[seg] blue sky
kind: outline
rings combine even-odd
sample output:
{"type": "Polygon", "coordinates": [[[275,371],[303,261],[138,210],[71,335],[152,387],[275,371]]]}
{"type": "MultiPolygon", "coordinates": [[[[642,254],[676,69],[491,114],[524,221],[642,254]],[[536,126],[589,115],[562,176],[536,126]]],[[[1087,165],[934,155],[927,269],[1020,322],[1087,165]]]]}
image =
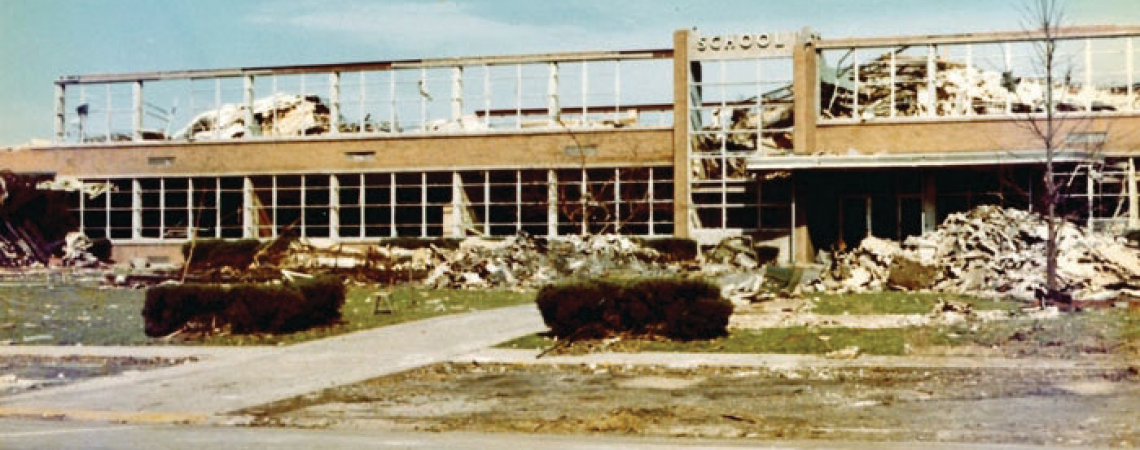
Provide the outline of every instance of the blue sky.
{"type": "MultiPolygon", "coordinates": [[[[52,81],[62,75],[397,59],[409,58],[586,50],[670,47],[672,30],[693,27],[712,33],[797,30],[808,25],[826,38],[1020,29],[1019,0],[977,0],[935,1],[903,0],[731,0],[587,0],[567,1],[499,0],[0,0],[0,137],[0,146],[22,144],[33,138],[50,138],[52,123],[52,81]]],[[[1140,24],[1140,0],[1068,0],[1068,24],[1140,24]]]]}

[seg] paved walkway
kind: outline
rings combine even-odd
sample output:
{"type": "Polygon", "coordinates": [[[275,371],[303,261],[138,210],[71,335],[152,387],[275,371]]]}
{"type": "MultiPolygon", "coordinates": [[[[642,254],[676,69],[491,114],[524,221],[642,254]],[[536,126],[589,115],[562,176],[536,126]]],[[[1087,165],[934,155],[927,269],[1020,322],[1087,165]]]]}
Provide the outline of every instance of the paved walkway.
{"type": "MultiPolygon", "coordinates": [[[[215,352],[192,349],[210,356],[197,363],[96,379],[61,387],[0,398],[0,416],[53,416],[147,422],[204,422],[219,414],[295,396],[338,385],[357,382],[455,358],[515,337],[545,329],[535,305],[519,306],[441,317],[358,332],[318,341],[279,347],[258,347],[244,350],[215,352]]],[[[149,354],[170,354],[185,350],[161,350],[157,347],[125,347],[122,356],[149,354]]],[[[63,349],[84,350],[92,347],[66,347],[63,349]]]]}

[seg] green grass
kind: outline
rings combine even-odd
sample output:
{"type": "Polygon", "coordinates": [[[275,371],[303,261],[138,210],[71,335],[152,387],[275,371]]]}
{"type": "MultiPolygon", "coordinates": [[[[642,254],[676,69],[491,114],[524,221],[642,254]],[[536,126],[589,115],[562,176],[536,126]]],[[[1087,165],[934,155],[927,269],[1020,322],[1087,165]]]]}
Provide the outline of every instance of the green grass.
{"type": "MultiPolygon", "coordinates": [[[[623,340],[610,345],[607,351],[622,352],[680,352],[703,353],[767,353],[790,354],[822,354],[856,344],[867,354],[898,355],[904,353],[905,338],[897,330],[883,329],[852,329],[846,328],[812,329],[805,327],[792,327],[755,330],[735,330],[725,337],[710,340],[678,341],[656,340],[623,340]]],[[[532,334],[500,344],[496,347],[520,349],[544,349],[553,346],[556,340],[536,334],[532,334]]]]}
{"type": "MultiPolygon", "coordinates": [[[[624,340],[610,344],[605,351],[622,352],[764,353],[793,354],[821,354],[851,346],[858,346],[863,354],[882,355],[901,355],[911,353],[924,353],[936,347],[976,346],[991,349],[995,347],[1006,356],[1021,356],[1075,358],[1085,354],[1140,356],[1140,315],[1118,310],[1066,314],[1054,320],[1020,319],[950,327],[919,327],[884,329],[825,328],[794,327],[753,330],[734,330],[724,338],[683,342],[658,340],[624,340]]],[[[554,345],[555,340],[539,335],[529,335],[499,344],[498,348],[545,349],[554,345]]]]}
{"type": "Polygon", "coordinates": [[[0,287],[0,341],[7,341],[13,344],[42,345],[132,345],[145,344],[150,341],[143,332],[143,321],[140,313],[144,300],[144,291],[73,286],[24,286],[6,285],[0,287]]]}
{"type": "Polygon", "coordinates": [[[924,314],[929,312],[940,299],[973,304],[975,310],[1015,310],[1025,305],[1016,301],[987,299],[955,294],[895,292],[882,292],[878,293],[842,294],[819,293],[812,296],[819,299],[812,311],[817,314],[835,315],[840,314],[862,315],[869,314],[924,314]]]}
{"type": "Polygon", "coordinates": [[[373,295],[380,287],[351,287],[342,310],[343,323],[285,335],[234,335],[212,336],[200,341],[187,341],[152,339],[144,335],[141,313],[145,290],[105,289],[74,286],[0,286],[0,342],[6,341],[18,345],[163,345],[170,344],[193,345],[283,345],[328,337],[355,331],[442,315],[527,303],[535,300],[532,292],[453,290],[431,290],[413,287],[391,288],[390,305],[391,313],[374,314],[373,295]]]}

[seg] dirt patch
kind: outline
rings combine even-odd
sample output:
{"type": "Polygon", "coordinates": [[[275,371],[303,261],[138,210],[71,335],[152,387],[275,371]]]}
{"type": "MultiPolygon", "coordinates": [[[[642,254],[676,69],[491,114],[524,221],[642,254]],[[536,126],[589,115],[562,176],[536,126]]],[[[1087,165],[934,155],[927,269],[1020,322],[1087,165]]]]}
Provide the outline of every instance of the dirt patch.
{"type": "Polygon", "coordinates": [[[786,369],[706,367],[683,369],[638,366],[471,364],[450,363],[431,366],[242,411],[257,417],[256,423],[265,425],[448,431],[484,431],[635,434],[639,435],[801,439],[808,438],[885,440],[1046,443],[1126,446],[1140,444],[1140,376],[1137,369],[1045,369],[790,368],[786,369]]]}
{"type": "Polygon", "coordinates": [[[800,300],[783,300],[776,302],[754,304],[737,308],[729,321],[728,329],[747,329],[780,328],[799,326],[820,327],[871,328],[873,329],[930,326],[947,326],[1008,320],[1052,320],[1060,316],[1056,308],[1020,311],[990,310],[969,311],[964,313],[953,311],[937,311],[921,314],[817,314],[812,312],[813,303],[800,300]]]}
{"type": "Polygon", "coordinates": [[[148,370],[197,361],[196,357],[175,358],[153,357],[148,358],[84,356],[77,355],[60,357],[27,355],[0,356],[0,396],[19,393],[24,391],[40,389],[72,383],[86,379],[120,374],[125,372],[148,370]]]}

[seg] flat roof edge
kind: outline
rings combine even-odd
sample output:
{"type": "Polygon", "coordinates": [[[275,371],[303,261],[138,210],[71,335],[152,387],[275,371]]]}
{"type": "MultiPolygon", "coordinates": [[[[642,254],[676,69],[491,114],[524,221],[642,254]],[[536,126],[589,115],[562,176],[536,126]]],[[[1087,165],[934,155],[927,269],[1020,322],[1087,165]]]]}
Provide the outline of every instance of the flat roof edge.
{"type": "Polygon", "coordinates": [[[372,71],[408,68],[425,68],[461,65],[494,65],[551,62],[569,62],[599,60],[635,60],[672,58],[673,48],[628,50],[562,52],[525,54],[395,60],[272,66],[258,66],[227,68],[117,73],[61,76],[55,83],[61,85],[204,78],[221,78],[273,74],[284,75],[314,73],[372,71]]]}
{"type": "MultiPolygon", "coordinates": [[[[1042,164],[1047,160],[1045,150],[1020,150],[1018,151],[1002,151],[942,153],[883,154],[861,155],[817,155],[750,157],[747,162],[747,169],[752,170],[856,169],[924,167],[951,167],[997,165],[1042,164]]],[[[1054,153],[1054,163],[1076,163],[1103,160],[1105,156],[1103,152],[1089,152],[1082,150],[1060,150],[1054,153]]]]}
{"type": "MultiPolygon", "coordinates": [[[[820,49],[833,49],[941,44],[945,45],[960,44],[1042,40],[1046,36],[1042,30],[1022,30],[1017,31],[982,32],[969,33],[871,37],[851,38],[821,39],[815,46],[820,49]]],[[[1089,25],[1058,28],[1053,36],[1057,39],[1106,38],[1118,37],[1140,36],[1140,25],[1089,25]]]]}

